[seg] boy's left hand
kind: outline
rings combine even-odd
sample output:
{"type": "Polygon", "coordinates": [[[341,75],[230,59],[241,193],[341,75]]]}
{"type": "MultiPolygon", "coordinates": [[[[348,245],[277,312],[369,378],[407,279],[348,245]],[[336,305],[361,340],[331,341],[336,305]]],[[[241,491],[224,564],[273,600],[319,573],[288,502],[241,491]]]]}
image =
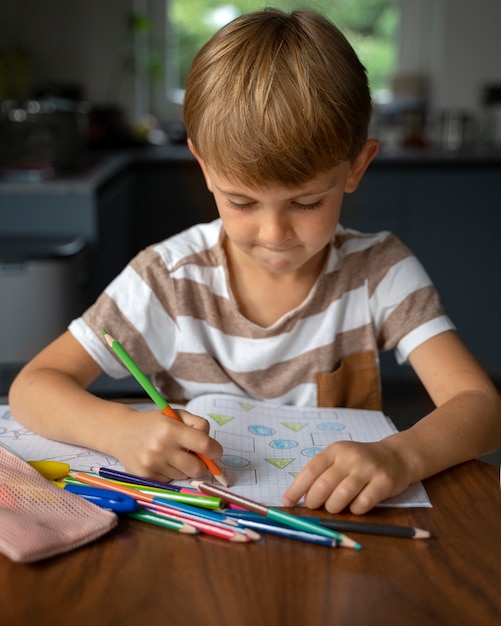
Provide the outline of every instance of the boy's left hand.
{"type": "Polygon", "coordinates": [[[365,443],[346,441],[336,442],[311,459],[294,480],[282,497],[283,506],[292,507],[305,495],[305,506],[312,509],[324,506],[331,513],[337,513],[348,507],[353,514],[364,514],[383,500],[402,492],[412,481],[410,477],[410,468],[391,437],[377,442],[365,443]]]}

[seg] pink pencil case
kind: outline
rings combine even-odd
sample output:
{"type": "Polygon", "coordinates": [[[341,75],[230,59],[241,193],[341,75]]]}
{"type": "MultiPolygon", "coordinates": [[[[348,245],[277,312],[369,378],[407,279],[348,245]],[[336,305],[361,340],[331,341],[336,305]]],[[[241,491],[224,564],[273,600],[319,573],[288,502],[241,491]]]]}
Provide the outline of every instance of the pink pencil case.
{"type": "Polygon", "coordinates": [[[92,541],[106,533],[118,523],[116,515],[52,484],[21,458],[0,445],[0,551],[13,561],[26,563],[43,559],[66,552],[92,541]]]}

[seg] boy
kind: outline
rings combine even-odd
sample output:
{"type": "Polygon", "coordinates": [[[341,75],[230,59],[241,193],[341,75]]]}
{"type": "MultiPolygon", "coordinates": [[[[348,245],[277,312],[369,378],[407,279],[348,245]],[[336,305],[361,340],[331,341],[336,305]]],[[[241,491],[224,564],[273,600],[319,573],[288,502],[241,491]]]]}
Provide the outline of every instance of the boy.
{"type": "Polygon", "coordinates": [[[206,467],[187,449],[217,460],[223,451],[209,435],[207,422],[182,410],[183,425],[165,417],[157,410],[138,414],[129,407],[92,397],[85,389],[102,371],[117,377],[126,374],[101,337],[103,327],[119,340],[167,398],[179,401],[207,392],[228,392],[282,403],[380,408],[377,351],[395,349],[400,361],[409,361],[438,408],[411,428],[377,443],[339,442],[323,450],[301,471],[283,497],[283,505],[292,506],[304,495],[307,507],[362,513],[411,484],[450,466],[494,450],[501,444],[501,401],[495,387],[457,337],[423,268],[406,248],[388,233],[365,235],[343,229],[339,222],[343,194],[353,192],[377,152],[377,142],[367,138],[371,106],[365,70],[341,32],[314,12],[266,10],[239,17],[216,34],[198,53],[186,83],[185,120],[190,145],[214,197],[221,219],[191,229],[141,252],[86,313],[26,366],[12,386],[9,402],[18,421],[48,437],[94,448],[117,457],[130,472],[160,479],[202,475],[206,467]]]}

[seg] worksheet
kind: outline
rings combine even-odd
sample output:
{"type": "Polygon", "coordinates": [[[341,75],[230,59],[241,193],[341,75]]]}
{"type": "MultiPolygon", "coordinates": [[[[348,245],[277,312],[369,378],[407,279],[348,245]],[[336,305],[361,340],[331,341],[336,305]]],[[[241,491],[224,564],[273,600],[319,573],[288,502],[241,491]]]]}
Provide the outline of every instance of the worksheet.
{"type": "MultiPolygon", "coordinates": [[[[397,431],[394,425],[382,412],[351,409],[293,407],[251,400],[236,396],[208,394],[191,401],[185,408],[208,419],[211,427],[211,435],[222,444],[225,453],[218,461],[234,492],[269,506],[280,506],[282,494],[305,464],[321,450],[335,441],[348,440],[365,442],[376,441],[397,431]]],[[[20,425],[13,419],[8,406],[0,406],[0,442],[27,460],[60,460],[68,462],[73,470],[88,471],[97,466],[123,469],[117,459],[93,450],[52,441],[39,436],[20,425]]],[[[384,501],[380,506],[406,507],[430,507],[431,503],[422,484],[413,485],[400,495],[384,501]]],[[[151,403],[133,405],[138,410],[152,409],[151,403]]],[[[202,480],[213,481],[209,473],[202,480]]]]}

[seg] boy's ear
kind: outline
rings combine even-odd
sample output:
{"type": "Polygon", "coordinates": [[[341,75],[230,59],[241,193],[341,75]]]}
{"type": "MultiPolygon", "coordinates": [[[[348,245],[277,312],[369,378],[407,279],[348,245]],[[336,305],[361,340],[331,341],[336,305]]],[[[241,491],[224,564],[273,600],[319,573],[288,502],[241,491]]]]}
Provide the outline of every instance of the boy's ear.
{"type": "Polygon", "coordinates": [[[367,168],[379,151],[379,142],[374,139],[368,139],[365,143],[362,149],[352,164],[351,169],[348,175],[345,186],[345,192],[350,193],[356,190],[367,168]]]}
{"type": "Polygon", "coordinates": [[[191,141],[188,137],[187,142],[189,149],[194,156],[198,162],[201,168],[208,188],[211,193],[213,191],[212,187],[212,183],[209,175],[207,166],[205,162],[199,154],[191,141]]]}

